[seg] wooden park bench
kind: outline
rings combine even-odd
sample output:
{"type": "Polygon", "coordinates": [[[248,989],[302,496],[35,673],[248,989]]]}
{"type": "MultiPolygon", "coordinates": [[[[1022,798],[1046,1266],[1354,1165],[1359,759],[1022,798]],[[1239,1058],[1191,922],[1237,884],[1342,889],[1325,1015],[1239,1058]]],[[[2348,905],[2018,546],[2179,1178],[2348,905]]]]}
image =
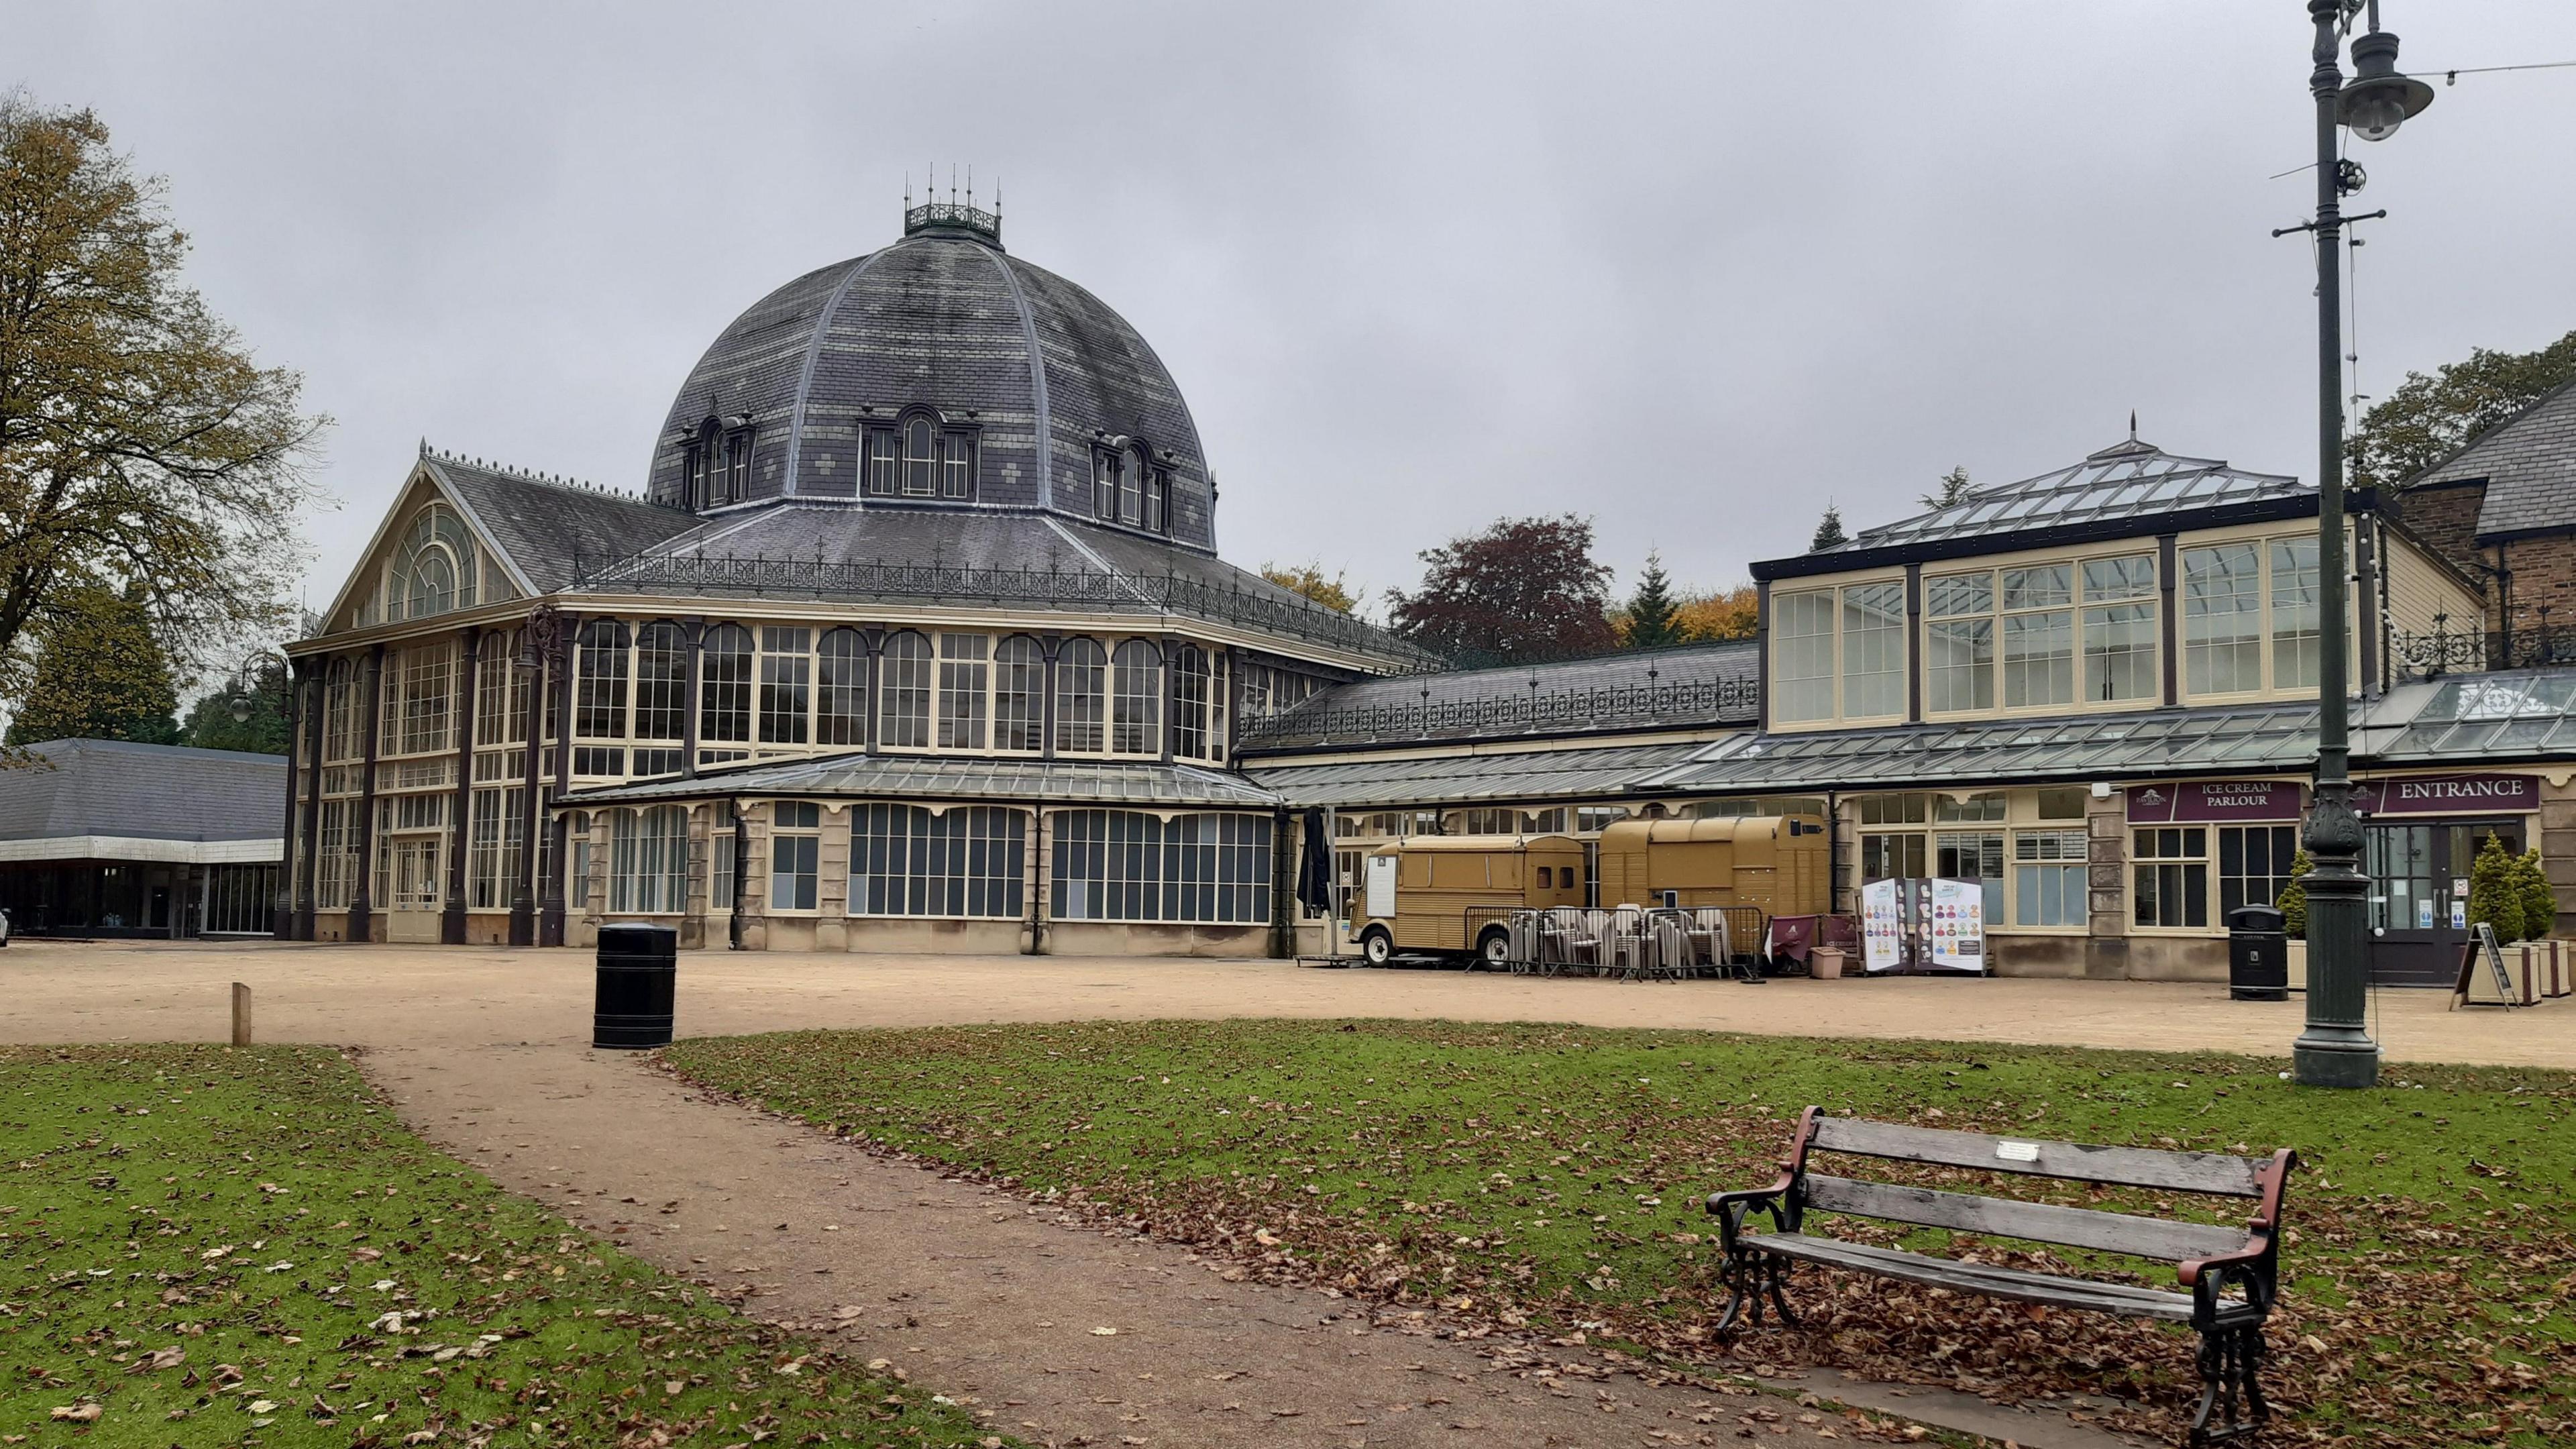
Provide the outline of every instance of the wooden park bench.
{"type": "Polygon", "coordinates": [[[1789,1264],[1802,1261],[1975,1295],[2120,1316],[2187,1323],[2202,1336],[2197,1367],[2203,1389],[2188,1441],[2196,1445],[2250,1434],[2270,1417],[2259,1383],[2262,1326],[2276,1300],[2278,1236],[2286,1181],[2296,1162],[2288,1148],[2265,1158],[2026,1140],[1827,1116],[1811,1105],[1803,1112],[1777,1182],[1762,1189],[1715,1194],[1705,1206],[1718,1217],[1730,1298],[1717,1328],[1724,1333],[1747,1308],[1758,1326],[1766,1297],[1786,1323],[1796,1324],[1785,1294],[1789,1264]],[[2112,1185],[2256,1199],[2255,1217],[2245,1230],[1829,1175],[1809,1170],[1815,1152],[2112,1185]],[[2177,1264],[2182,1292],[2032,1272],[1841,1240],[1808,1231],[1810,1213],[1845,1214],[1890,1222],[2105,1251],[2177,1264]],[[1756,1212],[1770,1215],[1772,1231],[1748,1233],[1745,1220],[1756,1212]]]}

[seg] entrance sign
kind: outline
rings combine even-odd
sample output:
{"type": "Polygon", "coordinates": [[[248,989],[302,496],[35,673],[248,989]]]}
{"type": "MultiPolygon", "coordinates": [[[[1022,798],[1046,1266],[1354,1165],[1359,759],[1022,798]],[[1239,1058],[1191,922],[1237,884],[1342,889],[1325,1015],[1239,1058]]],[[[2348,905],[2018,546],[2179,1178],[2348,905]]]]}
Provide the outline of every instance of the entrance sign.
{"type": "Polygon", "coordinates": [[[2293,822],[2301,818],[2304,788],[2294,781],[2238,780],[2132,786],[2126,790],[2126,819],[2131,825],[2146,825],[2244,822],[2293,822]]]}
{"type": "Polygon", "coordinates": [[[2540,801],[2539,778],[2531,775],[2454,773],[2374,780],[2356,784],[2354,806],[2368,815],[2428,815],[2527,812],[2538,810],[2540,801]]]}

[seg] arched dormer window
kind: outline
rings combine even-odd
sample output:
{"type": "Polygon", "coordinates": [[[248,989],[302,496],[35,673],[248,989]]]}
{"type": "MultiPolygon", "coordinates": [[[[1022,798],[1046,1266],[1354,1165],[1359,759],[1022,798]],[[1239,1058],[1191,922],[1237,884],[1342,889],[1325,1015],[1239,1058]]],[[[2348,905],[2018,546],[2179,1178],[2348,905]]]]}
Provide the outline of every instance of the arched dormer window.
{"type": "Polygon", "coordinates": [[[389,562],[385,587],[386,622],[425,618],[476,605],[480,597],[478,558],[474,543],[461,519],[445,503],[433,501],[422,508],[398,543],[389,562]]]}
{"type": "Polygon", "coordinates": [[[1094,457],[1093,498],[1095,516],[1103,521],[1116,522],[1118,515],[1119,476],[1122,470],[1119,455],[1107,449],[1096,449],[1094,457]]]}
{"type": "Polygon", "coordinates": [[[739,415],[720,418],[712,415],[705,418],[685,444],[683,460],[683,488],[685,505],[694,511],[745,500],[750,496],[750,467],[755,433],[748,418],[739,415]]]}
{"type": "Polygon", "coordinates": [[[1154,449],[1145,440],[1102,435],[1094,448],[1093,512],[1102,521],[1158,534],[1170,533],[1170,477],[1168,468],[1157,461],[1154,449]]]}
{"type": "Polygon", "coordinates": [[[977,428],[953,423],[930,411],[915,411],[890,424],[869,426],[865,431],[862,465],[864,493],[876,497],[965,502],[975,498],[977,428]]]}

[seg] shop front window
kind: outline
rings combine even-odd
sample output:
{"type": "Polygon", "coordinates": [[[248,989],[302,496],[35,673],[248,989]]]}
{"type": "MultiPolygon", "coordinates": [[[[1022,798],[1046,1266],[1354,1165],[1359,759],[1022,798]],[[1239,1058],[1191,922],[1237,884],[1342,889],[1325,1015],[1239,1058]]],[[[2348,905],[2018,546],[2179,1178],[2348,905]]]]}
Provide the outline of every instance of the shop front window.
{"type": "Polygon", "coordinates": [[[2022,830],[2014,834],[2014,925],[2044,927],[2083,926],[2087,921],[2086,867],[2087,833],[2080,829],[2022,830]]]}
{"type": "Polygon", "coordinates": [[[2165,827],[2133,831],[2133,918],[2136,926],[2156,928],[2206,928],[2210,923],[2208,901],[2207,827],[2165,827]]]}

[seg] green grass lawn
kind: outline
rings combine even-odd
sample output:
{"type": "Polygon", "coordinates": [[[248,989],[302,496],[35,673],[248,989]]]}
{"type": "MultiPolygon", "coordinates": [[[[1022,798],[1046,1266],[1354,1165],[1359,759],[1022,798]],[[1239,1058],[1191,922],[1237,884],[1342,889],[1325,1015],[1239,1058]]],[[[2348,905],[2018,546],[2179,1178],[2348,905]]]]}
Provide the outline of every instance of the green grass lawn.
{"type": "MultiPolygon", "coordinates": [[[[1036,1193],[1137,1217],[1159,1234],[1232,1254],[1246,1271],[1704,1362],[1822,1361],[1983,1392],[2104,1391],[2150,1399],[2159,1431],[2195,1389],[2187,1331],[2027,1308],[1800,1270],[1804,1332],[1716,1341],[1715,1232],[1698,1204],[1710,1190],[1765,1183],[1799,1108],[2075,1141],[2257,1153],[2291,1145],[2305,1162],[2289,1193],[2284,1305],[2273,1321],[2270,1383],[2291,1417],[2283,1441],[2576,1444],[2576,1077],[2543,1071],[2403,1067],[2374,1092],[2302,1092],[2254,1058],[1511,1026],[1238,1021],[1124,1023],[792,1034],[679,1042],[668,1060],[690,1078],[1036,1193]]],[[[1906,1241],[2173,1285],[2171,1267],[1919,1234],[1906,1241]]],[[[2242,1224],[2245,1202],[2064,1187],[2054,1199],[2242,1224]]]]}
{"type": "Polygon", "coordinates": [[[959,1412],[729,1310],[435,1152],[405,1130],[341,1057],[313,1049],[118,1046],[0,1050],[0,1357],[0,1441],[9,1444],[517,1445],[996,1444],[959,1412]]]}

